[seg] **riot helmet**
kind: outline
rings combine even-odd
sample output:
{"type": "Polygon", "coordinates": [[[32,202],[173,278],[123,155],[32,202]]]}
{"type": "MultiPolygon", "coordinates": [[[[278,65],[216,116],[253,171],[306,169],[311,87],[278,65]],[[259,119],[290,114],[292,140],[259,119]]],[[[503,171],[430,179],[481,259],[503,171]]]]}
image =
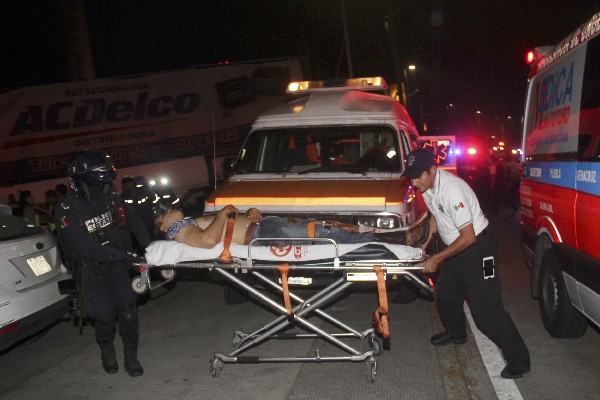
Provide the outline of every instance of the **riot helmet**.
{"type": "Polygon", "coordinates": [[[68,174],[72,188],[76,195],[86,198],[90,198],[92,193],[90,191],[91,187],[94,194],[105,193],[110,184],[116,177],[116,169],[109,154],[105,151],[92,149],[88,149],[78,151],[72,154],[71,159],[68,165],[68,174]]]}

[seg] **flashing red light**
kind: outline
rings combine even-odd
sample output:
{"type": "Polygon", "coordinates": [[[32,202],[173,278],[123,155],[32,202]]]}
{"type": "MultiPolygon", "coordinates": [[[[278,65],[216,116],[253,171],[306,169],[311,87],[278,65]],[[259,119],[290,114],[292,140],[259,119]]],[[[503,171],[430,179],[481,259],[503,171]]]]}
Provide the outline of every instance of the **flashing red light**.
{"type": "Polygon", "coordinates": [[[468,148],[467,153],[470,155],[475,155],[477,152],[478,151],[474,148],[468,148]]]}
{"type": "Polygon", "coordinates": [[[529,51],[528,51],[526,55],[526,63],[528,64],[532,64],[536,59],[536,52],[533,50],[529,51]]]}

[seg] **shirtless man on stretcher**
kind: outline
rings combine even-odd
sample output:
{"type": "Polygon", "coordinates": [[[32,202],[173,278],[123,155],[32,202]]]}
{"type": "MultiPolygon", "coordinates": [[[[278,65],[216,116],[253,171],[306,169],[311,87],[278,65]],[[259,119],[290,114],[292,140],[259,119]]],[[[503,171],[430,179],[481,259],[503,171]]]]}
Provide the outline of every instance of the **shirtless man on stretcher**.
{"type": "Polygon", "coordinates": [[[155,225],[164,233],[167,240],[174,240],[192,246],[202,248],[212,248],[224,238],[227,219],[230,214],[235,214],[236,218],[231,243],[246,244],[255,238],[304,238],[309,237],[330,238],[339,243],[360,243],[385,241],[383,235],[389,239],[389,234],[376,234],[368,232],[360,232],[347,226],[336,225],[328,226],[318,223],[310,227],[312,223],[302,220],[295,222],[290,222],[286,219],[274,216],[263,217],[261,212],[255,208],[248,209],[245,214],[241,214],[232,204],[221,209],[216,215],[204,216],[193,219],[185,219],[183,213],[179,210],[172,210],[155,218],[155,225]]]}
{"type": "Polygon", "coordinates": [[[228,204],[215,215],[203,216],[196,218],[185,219],[182,210],[171,210],[162,215],[157,216],[154,223],[165,236],[167,240],[174,240],[192,246],[202,248],[212,248],[224,238],[227,219],[230,214],[235,214],[236,216],[232,239],[232,243],[244,244],[247,229],[252,225],[262,220],[262,214],[257,208],[249,208],[245,214],[240,214],[236,207],[228,204]]]}

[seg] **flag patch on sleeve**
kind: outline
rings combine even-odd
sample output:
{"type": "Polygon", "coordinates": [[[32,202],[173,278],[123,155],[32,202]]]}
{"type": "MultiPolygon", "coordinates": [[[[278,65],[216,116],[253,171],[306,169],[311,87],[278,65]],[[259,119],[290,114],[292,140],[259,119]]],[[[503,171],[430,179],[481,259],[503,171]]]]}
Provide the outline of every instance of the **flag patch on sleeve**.
{"type": "Polygon", "coordinates": [[[461,208],[464,208],[464,204],[461,202],[459,203],[458,204],[453,206],[456,212],[457,211],[461,208]]]}

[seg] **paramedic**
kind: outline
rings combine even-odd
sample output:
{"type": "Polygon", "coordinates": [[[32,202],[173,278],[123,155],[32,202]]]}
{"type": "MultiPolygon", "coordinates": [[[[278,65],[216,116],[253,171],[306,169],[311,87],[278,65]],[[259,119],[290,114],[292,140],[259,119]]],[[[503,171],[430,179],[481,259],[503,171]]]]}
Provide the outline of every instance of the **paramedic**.
{"type": "MultiPolygon", "coordinates": [[[[260,211],[255,208],[249,208],[245,215],[237,215],[232,236],[232,243],[245,244],[256,238],[304,238],[311,237],[332,239],[339,243],[362,243],[382,241],[398,235],[382,234],[375,234],[368,232],[357,232],[358,226],[334,223],[327,226],[321,223],[315,223],[311,225],[312,220],[288,219],[275,216],[263,217],[260,211]]],[[[155,218],[155,226],[164,234],[167,240],[174,240],[192,246],[202,248],[211,248],[224,239],[226,221],[229,214],[237,214],[238,210],[231,204],[222,209],[214,216],[204,216],[193,219],[184,219],[183,213],[179,210],[172,210],[155,218]]],[[[278,245],[275,241],[272,245],[278,245]]]]}
{"type": "Polygon", "coordinates": [[[488,268],[484,268],[484,259],[491,257],[486,263],[495,260],[497,243],[490,230],[488,221],[484,216],[474,192],[462,179],[446,171],[436,168],[433,153],[420,149],[414,151],[409,155],[408,164],[403,176],[411,180],[413,186],[421,192],[432,216],[430,220],[430,233],[425,248],[432,237],[433,233],[438,232],[447,247],[418,265],[423,266],[426,273],[433,273],[440,269],[436,287],[436,303],[445,331],[431,337],[430,342],[437,347],[452,344],[463,344],[467,341],[466,324],[463,303],[467,294],[475,318],[485,332],[500,348],[507,364],[501,373],[502,378],[515,379],[530,371],[530,359],[528,350],[510,316],[504,308],[501,298],[501,287],[498,266],[487,264],[488,268]]]}
{"type": "MultiPolygon", "coordinates": [[[[125,371],[132,377],[141,376],[144,371],[137,358],[139,334],[135,292],[131,290],[128,268],[132,262],[143,261],[133,251],[132,232],[144,248],[150,243],[151,239],[144,225],[132,207],[124,202],[119,194],[110,187],[117,175],[109,155],[98,150],[82,150],[73,154],[68,165],[68,172],[72,190],[59,198],[55,213],[59,241],[67,266],[72,268],[74,277],[77,281],[82,305],[89,316],[95,319],[95,337],[101,351],[102,366],[108,374],[118,372],[118,365],[113,344],[117,320],[123,345],[125,371]]],[[[80,317],[87,316],[85,310],[80,317]]]]}

